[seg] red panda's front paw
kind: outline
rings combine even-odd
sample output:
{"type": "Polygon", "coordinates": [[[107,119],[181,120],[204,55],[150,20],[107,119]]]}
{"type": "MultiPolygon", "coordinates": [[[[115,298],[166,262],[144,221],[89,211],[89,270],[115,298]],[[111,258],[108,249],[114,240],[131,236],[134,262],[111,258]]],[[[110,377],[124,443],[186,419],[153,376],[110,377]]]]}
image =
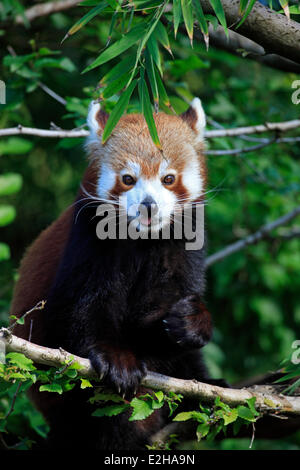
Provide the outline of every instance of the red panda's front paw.
{"type": "Polygon", "coordinates": [[[205,345],[210,340],[212,333],[212,323],[210,314],[203,303],[201,301],[198,295],[191,295],[181,299],[173,305],[167,317],[163,320],[165,329],[168,335],[174,342],[183,347],[192,348],[199,348],[205,345]]]}
{"type": "Polygon", "coordinates": [[[96,371],[100,378],[108,388],[112,388],[118,393],[129,398],[135,395],[142,379],[146,374],[146,367],[143,361],[138,360],[132,352],[107,345],[102,345],[98,348],[92,349],[89,354],[89,358],[93,367],[96,371]]]}

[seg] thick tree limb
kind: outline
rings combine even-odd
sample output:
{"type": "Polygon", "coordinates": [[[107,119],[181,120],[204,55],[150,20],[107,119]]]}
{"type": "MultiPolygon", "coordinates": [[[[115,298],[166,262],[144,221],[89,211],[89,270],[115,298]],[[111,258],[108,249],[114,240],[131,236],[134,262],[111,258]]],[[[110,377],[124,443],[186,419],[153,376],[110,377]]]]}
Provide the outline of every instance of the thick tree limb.
{"type": "MultiPolygon", "coordinates": [[[[267,132],[272,132],[283,133],[300,127],[300,119],[298,120],[294,120],[283,122],[261,124],[259,125],[243,127],[239,127],[230,129],[225,129],[207,130],[204,135],[207,139],[221,137],[233,137],[245,135],[256,134],[267,132]]],[[[67,138],[86,137],[89,135],[89,131],[84,129],[66,130],[62,129],[49,130],[36,128],[24,127],[21,124],[16,127],[0,129],[0,137],[15,135],[29,135],[48,138],[67,138]]]]}
{"type": "Polygon", "coordinates": [[[259,230],[243,239],[231,244],[219,251],[210,256],[206,260],[206,268],[217,262],[245,248],[246,246],[254,244],[265,238],[267,238],[270,232],[280,226],[286,224],[292,220],[300,214],[300,206],[299,206],[287,214],[279,218],[274,221],[264,225],[259,230]]]}
{"type": "MultiPolygon", "coordinates": [[[[39,17],[46,16],[50,15],[50,14],[69,9],[77,5],[82,0],[61,0],[59,1],[53,1],[45,3],[38,4],[25,10],[24,14],[30,22],[34,20],[39,17]]],[[[20,14],[16,18],[16,24],[24,24],[24,19],[20,14]]]]}
{"type": "MultiPolygon", "coordinates": [[[[277,54],[300,64],[300,24],[292,20],[288,20],[285,15],[277,14],[272,11],[258,2],[256,2],[250,14],[242,25],[238,30],[240,34],[254,41],[258,44],[263,47],[266,53],[277,54]]],[[[236,24],[239,20],[239,0],[222,0],[222,4],[226,15],[227,22],[230,26],[236,24]]],[[[208,0],[200,0],[205,13],[214,14],[211,4],[208,0]]]]}
{"type": "MultiPolygon", "coordinates": [[[[246,400],[256,396],[256,408],[265,413],[280,414],[296,416],[300,415],[300,396],[285,396],[281,394],[275,394],[272,388],[264,387],[256,387],[242,390],[236,389],[225,388],[198,382],[194,380],[184,380],[166,376],[149,371],[146,376],[142,381],[142,385],[157,390],[161,390],[167,393],[171,391],[182,394],[186,397],[200,399],[204,402],[213,403],[216,397],[219,396],[221,400],[229,405],[234,406],[244,404],[246,400]]],[[[66,360],[74,359],[81,366],[78,372],[81,376],[89,378],[96,378],[96,375],[88,359],[82,358],[71,354],[60,349],[52,349],[37,345],[11,334],[9,330],[2,328],[0,331],[0,339],[4,342],[7,351],[13,351],[21,353],[35,362],[41,364],[58,367],[65,364],[66,360]]]]}
{"type": "MultiPolygon", "coordinates": [[[[251,40],[232,30],[228,30],[228,37],[226,34],[222,26],[218,26],[216,30],[211,26],[209,28],[209,41],[212,46],[229,52],[239,56],[244,56],[245,53],[247,59],[255,60],[263,65],[287,72],[296,73],[300,73],[300,64],[285,58],[276,54],[268,54],[262,46],[251,40]]],[[[203,35],[196,31],[196,35],[197,39],[203,41],[203,35]]],[[[184,28],[182,28],[183,32],[184,28]]]]}

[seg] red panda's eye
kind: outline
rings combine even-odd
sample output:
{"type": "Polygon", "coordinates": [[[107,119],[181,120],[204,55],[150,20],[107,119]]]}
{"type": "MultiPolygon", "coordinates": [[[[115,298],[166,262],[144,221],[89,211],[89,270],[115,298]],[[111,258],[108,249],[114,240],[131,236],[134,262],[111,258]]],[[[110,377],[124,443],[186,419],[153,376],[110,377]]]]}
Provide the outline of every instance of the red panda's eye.
{"type": "Polygon", "coordinates": [[[134,178],[130,175],[123,175],[122,180],[124,184],[130,186],[135,184],[135,182],[134,178]]]}
{"type": "Polygon", "coordinates": [[[164,177],[163,182],[164,184],[169,185],[173,184],[175,180],[175,176],[173,175],[168,175],[164,177]]]}

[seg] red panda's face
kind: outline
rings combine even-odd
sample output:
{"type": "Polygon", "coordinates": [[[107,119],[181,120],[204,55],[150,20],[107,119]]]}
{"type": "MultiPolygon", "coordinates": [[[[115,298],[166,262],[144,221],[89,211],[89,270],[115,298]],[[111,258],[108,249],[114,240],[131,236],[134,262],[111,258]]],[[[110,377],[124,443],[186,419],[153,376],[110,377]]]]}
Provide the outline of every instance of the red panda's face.
{"type": "Polygon", "coordinates": [[[122,118],[105,144],[101,145],[101,135],[105,122],[105,115],[100,109],[99,104],[91,104],[88,120],[91,132],[87,146],[92,160],[92,164],[98,167],[96,186],[96,197],[106,202],[111,201],[119,207],[126,210],[129,218],[136,221],[140,231],[159,230],[171,221],[173,214],[185,205],[201,201],[203,197],[205,188],[205,168],[203,152],[203,135],[205,124],[205,116],[199,99],[195,99],[187,112],[182,117],[160,113],[154,116],[162,150],[157,149],[151,138],[143,115],[131,114],[127,115],[122,118]]]}

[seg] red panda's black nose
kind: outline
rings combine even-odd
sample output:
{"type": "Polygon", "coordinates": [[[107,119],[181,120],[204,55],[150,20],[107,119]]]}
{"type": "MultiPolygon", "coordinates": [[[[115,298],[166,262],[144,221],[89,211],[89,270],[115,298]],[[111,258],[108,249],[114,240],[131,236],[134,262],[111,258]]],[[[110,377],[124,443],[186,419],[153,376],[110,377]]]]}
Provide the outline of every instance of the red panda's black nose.
{"type": "Polygon", "coordinates": [[[139,210],[142,211],[146,209],[147,211],[148,217],[150,217],[156,215],[158,211],[158,206],[154,199],[152,197],[148,197],[144,199],[139,206],[139,210]]]}

